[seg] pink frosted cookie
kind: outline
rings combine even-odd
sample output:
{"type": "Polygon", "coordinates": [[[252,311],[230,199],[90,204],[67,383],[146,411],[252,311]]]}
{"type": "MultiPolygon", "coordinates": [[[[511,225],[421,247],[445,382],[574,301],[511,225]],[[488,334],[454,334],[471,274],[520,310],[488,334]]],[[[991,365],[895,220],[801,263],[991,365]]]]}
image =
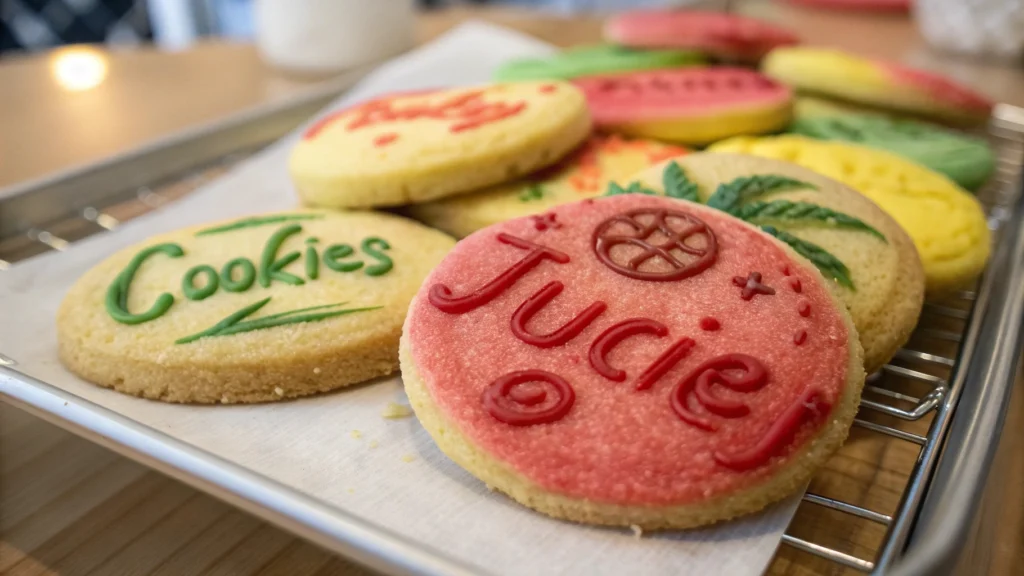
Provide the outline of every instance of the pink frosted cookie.
{"type": "Polygon", "coordinates": [[[411,305],[403,333],[400,354],[405,388],[418,417],[445,454],[489,485],[543,513],[580,522],[659,529],[692,527],[754,512],[802,487],[813,471],[844,441],[854,415],[864,379],[861,348],[848,316],[811,265],[771,237],[722,212],[664,197],[632,194],[593,199],[557,207],[546,214],[516,219],[486,228],[461,241],[427,279],[411,305]]]}
{"type": "Polygon", "coordinates": [[[604,36],[608,41],[636,48],[668,48],[697,50],[722,58],[755,62],[775,47],[798,44],[799,37],[785,29],[760,20],[732,14],[684,10],[642,10],[622,13],[612,17],[605,23],[604,36]]]}

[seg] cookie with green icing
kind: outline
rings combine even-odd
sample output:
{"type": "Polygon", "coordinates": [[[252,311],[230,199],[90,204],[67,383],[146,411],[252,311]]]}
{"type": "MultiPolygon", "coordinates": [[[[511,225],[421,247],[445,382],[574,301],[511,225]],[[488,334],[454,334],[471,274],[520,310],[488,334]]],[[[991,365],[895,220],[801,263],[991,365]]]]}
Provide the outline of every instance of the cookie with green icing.
{"type": "Polygon", "coordinates": [[[536,80],[568,80],[584,76],[621,73],[641,70],[671,68],[700,64],[706,61],[700,52],[685,50],[642,50],[613,45],[596,45],[570,49],[545,58],[528,58],[511,60],[499,67],[495,74],[495,80],[502,82],[536,80]]]}
{"type": "Polygon", "coordinates": [[[819,270],[848,308],[864,349],[864,362],[869,374],[884,365],[906,341],[916,324],[923,304],[925,279],[921,262],[910,238],[894,220],[864,196],[840,183],[794,164],[747,155],[700,153],[664,162],[609,188],[609,194],[634,193],[663,194],[682,200],[704,203],[753,224],[787,244],[819,270]]]}
{"type": "Polygon", "coordinates": [[[70,290],[59,310],[57,320],[60,357],[66,367],[88,381],[129,394],[171,402],[221,403],[269,401],[323,392],[391,373],[398,366],[398,342],[407,307],[422,280],[454,245],[453,238],[398,216],[363,212],[299,211],[239,218],[164,234],[115,254],[86,273],[70,290]]]}
{"type": "Polygon", "coordinates": [[[914,161],[947,176],[965,188],[973,190],[983,185],[989,178],[994,170],[995,158],[989,146],[982,140],[926,123],[912,120],[899,120],[871,114],[838,114],[797,118],[790,127],[791,132],[821,140],[837,140],[889,151],[914,161]]]}

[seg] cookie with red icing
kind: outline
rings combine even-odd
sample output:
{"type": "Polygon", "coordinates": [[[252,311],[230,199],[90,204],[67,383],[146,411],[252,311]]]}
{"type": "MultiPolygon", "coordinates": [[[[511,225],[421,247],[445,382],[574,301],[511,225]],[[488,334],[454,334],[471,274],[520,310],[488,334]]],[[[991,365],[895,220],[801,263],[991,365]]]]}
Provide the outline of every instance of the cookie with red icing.
{"type": "Polygon", "coordinates": [[[687,149],[653,140],[626,138],[613,134],[593,134],[581,147],[557,164],[519,180],[498,185],[482,190],[409,206],[404,211],[413,218],[458,237],[463,237],[475,231],[496,223],[514,218],[543,212],[555,206],[603,194],[609,182],[624,178],[666,159],[686,155],[687,149]]]}
{"type": "Polygon", "coordinates": [[[410,306],[399,351],[406,391],[419,419],[446,455],[490,486],[545,514],[586,523],[660,529],[693,527],[755,512],[797,490],[847,437],[864,381],[861,347],[849,316],[812,265],[773,238],[721,211],[664,197],[629,194],[582,201],[486,228],[461,241],[429,276],[410,306]]]}
{"type": "Polygon", "coordinates": [[[583,94],[570,84],[554,81],[506,84],[388,95],[326,116],[308,129],[293,150],[289,162],[290,175],[301,198],[306,205],[338,208],[388,206],[422,202],[508,181],[556,162],[587,138],[591,128],[590,117],[583,94]]]}

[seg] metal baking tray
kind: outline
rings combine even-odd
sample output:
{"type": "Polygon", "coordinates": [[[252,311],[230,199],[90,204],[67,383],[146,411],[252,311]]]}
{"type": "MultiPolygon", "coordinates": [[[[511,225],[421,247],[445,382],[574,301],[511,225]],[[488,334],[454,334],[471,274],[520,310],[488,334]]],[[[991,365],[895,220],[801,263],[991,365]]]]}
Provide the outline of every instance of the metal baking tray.
{"type": "MultiPolygon", "coordinates": [[[[1021,321],[1024,316],[1024,208],[1021,175],[1024,160],[1024,109],[999,105],[987,133],[998,155],[997,175],[978,195],[987,209],[997,245],[991,262],[979,285],[943,301],[927,303],[918,330],[889,366],[869,378],[854,434],[882,435],[886,442],[905,443],[917,450],[916,458],[896,496],[891,514],[854,501],[850,494],[818,494],[813,481],[801,508],[824,506],[839,514],[834,520],[850,531],[881,534],[874,546],[850,550],[831,542],[816,542],[797,514],[782,543],[853,571],[907,575],[930,574],[955,563],[971,529],[1000,436],[1021,348],[1021,321]]],[[[260,109],[153,144],[112,160],[16,187],[0,190],[0,274],[19,261],[46,251],[66,249],[72,241],[113,230],[122,222],[154,210],[186,194],[293,129],[358,79],[362,72],[356,71],[283,106],[260,109]]],[[[469,570],[420,551],[404,542],[337,513],[329,506],[223,460],[12,370],[0,349],[0,398],[87,438],[110,447],[242,507],[315,542],[376,569],[390,573],[470,574],[469,570]]]]}

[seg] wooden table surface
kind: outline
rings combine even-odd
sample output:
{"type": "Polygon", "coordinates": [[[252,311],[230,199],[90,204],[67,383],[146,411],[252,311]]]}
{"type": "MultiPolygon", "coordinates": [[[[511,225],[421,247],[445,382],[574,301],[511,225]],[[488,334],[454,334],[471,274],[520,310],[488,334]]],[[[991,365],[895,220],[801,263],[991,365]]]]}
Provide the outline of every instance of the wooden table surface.
{"type": "MultiPolygon", "coordinates": [[[[48,574],[231,574],[329,575],[366,573],[361,569],[212,498],[12,408],[0,405],[0,573],[21,576],[48,574]]],[[[60,50],[53,53],[0,59],[0,187],[97,160],[180,130],[263,104],[281,102],[317,85],[315,80],[295,78],[264,66],[251,45],[209,41],[175,54],[146,49],[104,51],[60,50]],[[81,59],[84,52],[88,64],[106,67],[98,86],[79,91],[81,80],[59,71],[69,56],[81,59]]],[[[799,9],[773,2],[741,2],[740,10],[799,29],[807,43],[847,48],[871,56],[901,61],[947,73],[979,88],[998,101],[1024,107],[1024,71],[1018,66],[980,63],[938,55],[927,49],[905,15],[863,15],[799,9]]],[[[812,483],[811,490],[888,514],[895,510],[918,449],[912,444],[855,428],[848,443],[812,483]]],[[[593,42],[600,38],[600,20],[589,17],[562,18],[508,10],[457,8],[421,16],[419,35],[423,42],[472,17],[516,28],[561,46],[593,42]]],[[[804,504],[795,519],[791,533],[870,559],[884,536],[884,527],[863,521],[852,523],[841,514],[804,504]]],[[[996,488],[1004,503],[999,552],[988,561],[991,573],[1018,573],[1024,559],[1024,509],[1022,505],[1024,462],[1016,440],[1008,474],[1019,482],[996,488]]],[[[770,570],[770,574],[856,574],[783,545],[770,570]]],[[[1019,426],[1024,409],[1020,393],[1011,408],[1010,424],[1019,426]]],[[[928,419],[903,428],[920,433],[927,429],[928,419]]],[[[868,415],[882,424],[892,420],[868,415]]]]}

